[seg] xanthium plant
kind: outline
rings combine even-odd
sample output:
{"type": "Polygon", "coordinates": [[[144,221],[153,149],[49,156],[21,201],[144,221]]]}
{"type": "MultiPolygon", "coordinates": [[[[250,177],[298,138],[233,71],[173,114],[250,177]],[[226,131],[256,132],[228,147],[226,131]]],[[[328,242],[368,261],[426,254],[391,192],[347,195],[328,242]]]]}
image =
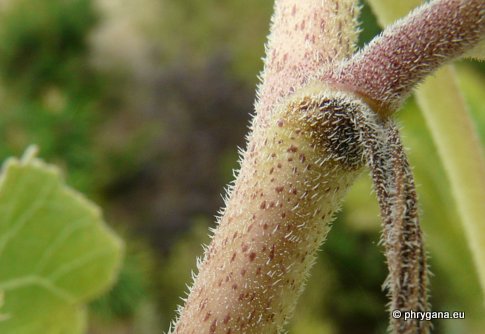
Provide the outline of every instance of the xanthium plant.
{"type": "MultiPolygon", "coordinates": [[[[234,183],[229,187],[225,208],[221,213],[211,241],[198,265],[198,273],[171,332],[181,334],[214,333],[230,334],[243,333],[282,333],[300,295],[317,251],[324,240],[343,196],[356,178],[367,166],[370,170],[381,211],[383,230],[382,241],[390,273],[386,285],[390,299],[389,309],[430,311],[427,294],[428,271],[418,215],[417,198],[412,173],[400,140],[398,128],[390,116],[397,110],[416,84],[441,65],[459,56],[483,40],[485,33],[485,3],[481,0],[435,0],[422,6],[388,28],[365,48],[354,54],[358,8],[355,0],[276,0],[264,69],[246,151],[241,152],[241,168],[234,183]]],[[[391,319],[390,329],[395,333],[429,333],[431,326],[429,321],[391,319]]]]}

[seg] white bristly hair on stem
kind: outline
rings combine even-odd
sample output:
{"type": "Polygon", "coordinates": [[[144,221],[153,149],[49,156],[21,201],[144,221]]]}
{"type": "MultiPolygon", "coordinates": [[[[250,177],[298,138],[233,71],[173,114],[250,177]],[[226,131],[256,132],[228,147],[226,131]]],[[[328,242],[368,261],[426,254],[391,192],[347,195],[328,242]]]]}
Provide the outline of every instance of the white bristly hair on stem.
{"type": "Polygon", "coordinates": [[[387,27],[383,33],[372,41],[369,45],[356,54],[348,61],[344,62],[336,69],[329,69],[319,76],[323,82],[333,82],[347,90],[360,94],[373,108],[377,112],[386,117],[396,111],[414,87],[437,68],[461,55],[485,38],[485,0],[436,0],[415,9],[406,17],[387,27]]]}
{"type": "MultiPolygon", "coordinates": [[[[228,334],[264,334],[281,333],[292,314],[318,250],[325,238],[334,216],[346,191],[366,165],[370,168],[381,209],[384,230],[383,241],[390,273],[387,284],[391,299],[390,308],[428,310],[426,259],[417,214],[417,201],[411,172],[395,125],[389,118],[415,84],[441,64],[461,54],[478,42],[483,34],[484,1],[441,0],[425,5],[386,31],[366,48],[351,58],[356,38],[357,0],[276,0],[264,69],[246,150],[241,155],[241,168],[229,192],[211,241],[198,265],[199,272],[171,332],[181,334],[215,333],[228,334]]],[[[398,334],[428,333],[430,322],[391,320],[391,329],[398,334]]]]}

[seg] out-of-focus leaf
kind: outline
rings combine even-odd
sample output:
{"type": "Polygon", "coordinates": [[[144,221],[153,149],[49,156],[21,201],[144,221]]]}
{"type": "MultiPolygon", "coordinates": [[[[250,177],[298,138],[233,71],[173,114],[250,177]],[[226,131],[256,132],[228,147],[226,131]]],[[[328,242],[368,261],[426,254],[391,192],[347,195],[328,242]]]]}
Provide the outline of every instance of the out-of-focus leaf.
{"type": "Polygon", "coordinates": [[[63,308],[58,312],[47,317],[43,320],[35,323],[30,323],[24,326],[20,326],[11,333],[36,333],[59,334],[82,334],[86,333],[87,313],[84,308],[79,308],[75,306],[68,306],[63,308]]]}
{"type": "Polygon", "coordinates": [[[4,305],[1,312],[8,317],[0,323],[0,333],[24,334],[31,333],[72,333],[81,332],[84,325],[84,316],[79,307],[108,288],[113,282],[117,274],[120,264],[123,245],[121,240],[103,223],[99,209],[80,194],[66,186],[61,179],[58,169],[45,163],[28,153],[22,160],[10,159],[5,163],[0,180],[0,289],[4,294],[4,305]]]}

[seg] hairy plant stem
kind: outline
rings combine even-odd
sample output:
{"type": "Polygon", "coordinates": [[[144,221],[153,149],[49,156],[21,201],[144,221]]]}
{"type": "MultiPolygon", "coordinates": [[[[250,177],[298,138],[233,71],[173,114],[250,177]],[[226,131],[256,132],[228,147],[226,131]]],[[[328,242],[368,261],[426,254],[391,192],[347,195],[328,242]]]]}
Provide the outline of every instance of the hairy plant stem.
{"type": "MultiPolygon", "coordinates": [[[[412,310],[416,312],[424,312],[429,311],[429,307],[427,294],[428,272],[423,240],[418,215],[418,205],[413,176],[400,140],[399,132],[392,120],[380,120],[376,121],[362,120],[358,122],[367,163],[370,169],[381,212],[383,227],[382,241],[389,270],[389,275],[385,283],[390,299],[390,310],[412,310]]],[[[392,330],[396,333],[428,333],[430,322],[413,319],[405,320],[391,317],[390,322],[392,330]]]]}
{"type": "MultiPolygon", "coordinates": [[[[417,89],[416,94],[417,100],[425,118],[451,183],[452,191],[464,224],[465,233],[468,240],[482,289],[485,294],[485,233],[485,207],[483,203],[485,196],[485,161],[482,148],[468,111],[460,92],[452,65],[448,66],[429,78],[417,89]]],[[[395,1],[379,0],[368,0],[372,7],[381,25],[386,26],[422,2],[417,0],[404,2],[396,1],[400,4],[405,3],[406,7],[402,8],[395,6],[395,1]]],[[[483,40],[474,50],[473,57],[481,59],[485,58],[485,53],[479,50],[484,49],[485,44],[483,40]]]]}
{"type": "MultiPolygon", "coordinates": [[[[348,0],[277,0],[257,104],[246,151],[242,154],[241,169],[234,184],[228,191],[228,198],[211,242],[198,266],[199,271],[173,331],[180,334],[213,333],[281,333],[292,313],[316,254],[328,231],[333,215],[346,191],[366,164],[370,167],[379,199],[384,225],[383,240],[390,272],[388,284],[392,307],[404,310],[427,310],[426,277],[427,270],[418,219],[414,182],[395,127],[389,118],[415,84],[438,66],[472,46],[483,32],[481,2],[471,0],[461,7],[456,0],[435,1],[385,33],[368,47],[349,59],[356,36],[355,19],[357,12],[354,1],[348,0]],[[415,28],[416,24],[426,32],[422,42],[415,28]],[[458,20],[461,28],[443,32],[458,20]],[[443,42],[442,38],[452,38],[453,42],[443,42]],[[452,14],[456,8],[460,15],[452,14]]],[[[394,331],[399,334],[426,333],[430,325],[424,321],[392,321],[394,331]]]]}
{"type": "Polygon", "coordinates": [[[336,143],[321,137],[336,132],[335,140],[347,134],[338,132],[342,119],[333,118],[333,109],[346,110],[329,98],[344,100],[347,105],[357,109],[355,102],[336,93],[328,96],[320,96],[328,89],[320,84],[310,88],[312,77],[326,64],[351,56],[357,36],[356,21],[358,10],[354,0],[277,0],[267,47],[264,71],[261,76],[262,82],[258,90],[258,99],[246,150],[242,155],[241,168],[234,185],[229,190],[225,209],[220,218],[212,240],[199,266],[199,272],[173,331],[182,334],[213,333],[233,334],[240,333],[280,333],[292,313],[318,249],[328,232],[333,215],[346,191],[363,166],[359,153],[349,165],[344,162],[336,143]]]}
{"type": "Polygon", "coordinates": [[[349,61],[343,62],[339,68],[326,71],[320,78],[326,82],[334,82],[345,88],[361,95],[375,111],[384,117],[388,117],[399,108],[402,103],[416,85],[439,67],[459,56],[474,46],[485,37],[485,4],[483,0],[439,0],[430,2],[413,11],[405,18],[394,23],[362,50],[352,57],[349,61]]]}

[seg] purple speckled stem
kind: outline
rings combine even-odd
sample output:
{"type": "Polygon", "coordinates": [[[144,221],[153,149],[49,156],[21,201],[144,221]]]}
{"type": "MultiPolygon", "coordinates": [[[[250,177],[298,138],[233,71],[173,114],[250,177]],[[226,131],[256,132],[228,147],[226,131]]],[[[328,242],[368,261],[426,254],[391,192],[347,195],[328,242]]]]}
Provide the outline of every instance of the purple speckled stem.
{"type": "Polygon", "coordinates": [[[437,0],[418,8],[407,17],[388,27],[382,35],[375,39],[359,53],[333,71],[325,71],[320,77],[321,81],[330,82],[341,88],[358,94],[377,112],[383,116],[387,116],[397,109],[404,99],[408,96],[415,85],[440,66],[465,52],[483,38],[485,34],[485,0],[437,0]]]}
{"type": "MultiPolygon", "coordinates": [[[[354,0],[276,0],[273,20],[256,108],[246,151],[242,154],[241,169],[229,195],[211,242],[198,266],[199,272],[171,333],[179,334],[263,334],[283,333],[285,324],[291,316],[318,249],[324,240],[334,213],[347,190],[364,167],[359,133],[354,126],[363,111],[371,120],[371,130],[378,128],[381,121],[374,112],[385,117],[396,109],[417,82],[443,63],[461,54],[481,39],[485,31],[484,18],[485,4],[483,0],[450,0],[436,1],[424,6],[393,26],[363,50],[350,58],[356,36],[355,21],[357,10],[354,0]]],[[[398,292],[394,294],[397,306],[417,305],[416,309],[426,309],[426,294],[417,290],[425,290],[425,262],[421,263],[410,277],[406,266],[423,258],[419,229],[415,229],[415,239],[403,240],[418,253],[407,256],[407,249],[391,238],[389,243],[396,246],[390,253],[396,249],[403,255],[390,264],[391,277],[398,292]]],[[[413,229],[418,225],[414,206],[404,207],[408,200],[415,201],[411,178],[404,158],[396,157],[389,184],[396,187],[396,207],[403,209],[391,217],[396,221],[410,221],[413,229]]],[[[428,326],[424,324],[418,332],[415,323],[398,327],[397,333],[427,333],[428,326]]],[[[399,144],[398,140],[387,142],[377,136],[378,143],[399,144]]],[[[383,169],[390,165],[383,161],[383,169]]]]}
{"type": "Polygon", "coordinates": [[[256,115],[253,120],[246,151],[242,154],[241,169],[226,201],[226,207],[218,222],[218,226],[199,266],[198,274],[173,329],[173,334],[275,334],[283,332],[284,325],[291,316],[309,270],[314,262],[316,251],[324,240],[334,213],[346,191],[363,166],[359,164],[348,169],[343,167],[341,157],[322,146],[320,135],[323,129],[330,131],[340,124],[339,120],[318,118],[324,115],[331,116],[331,109],[342,108],[325,97],[313,100],[313,96],[326,90],[321,86],[292,98],[294,92],[306,87],[317,71],[329,62],[338,62],[352,54],[357,35],[356,22],[358,11],[355,0],[276,0],[273,20],[267,46],[265,64],[256,104],[256,115]],[[307,109],[307,118],[301,119],[300,107],[307,109]]]}

